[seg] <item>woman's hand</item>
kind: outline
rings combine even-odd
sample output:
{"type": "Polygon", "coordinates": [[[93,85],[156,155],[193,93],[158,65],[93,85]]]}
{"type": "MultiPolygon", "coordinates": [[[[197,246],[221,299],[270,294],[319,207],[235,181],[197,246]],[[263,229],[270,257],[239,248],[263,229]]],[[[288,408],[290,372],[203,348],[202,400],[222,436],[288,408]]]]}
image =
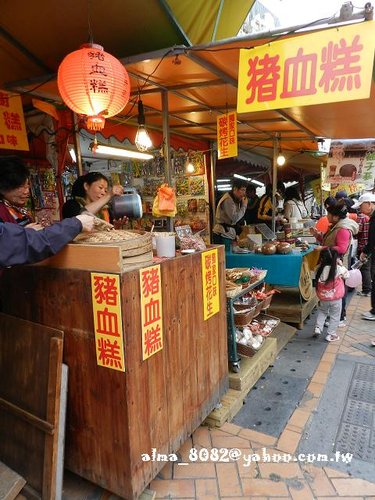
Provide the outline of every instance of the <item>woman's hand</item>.
{"type": "Polygon", "coordinates": [[[111,194],[112,195],[117,195],[115,196],[122,195],[124,191],[124,188],[120,185],[115,185],[112,187],[111,194]]]}
{"type": "Polygon", "coordinates": [[[315,227],[310,227],[309,230],[310,234],[311,234],[316,237],[317,237],[321,234],[320,233],[315,227]]]}
{"type": "Polygon", "coordinates": [[[129,219],[128,217],[124,216],[124,217],[117,219],[113,220],[113,222],[112,222],[115,229],[122,229],[124,225],[128,223],[129,219]]]}

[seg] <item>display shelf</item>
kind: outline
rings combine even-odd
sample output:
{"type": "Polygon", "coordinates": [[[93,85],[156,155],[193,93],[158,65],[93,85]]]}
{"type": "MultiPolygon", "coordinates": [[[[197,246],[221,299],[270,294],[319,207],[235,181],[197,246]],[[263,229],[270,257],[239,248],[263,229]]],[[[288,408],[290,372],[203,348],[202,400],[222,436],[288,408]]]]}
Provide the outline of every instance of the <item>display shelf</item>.
{"type": "Polygon", "coordinates": [[[232,370],[236,373],[238,373],[240,369],[240,362],[241,358],[239,357],[237,352],[236,333],[236,328],[234,322],[234,302],[247,293],[257,287],[263,283],[266,276],[266,272],[260,279],[243,289],[232,297],[227,297],[227,322],[228,344],[228,349],[229,363],[232,370]]]}

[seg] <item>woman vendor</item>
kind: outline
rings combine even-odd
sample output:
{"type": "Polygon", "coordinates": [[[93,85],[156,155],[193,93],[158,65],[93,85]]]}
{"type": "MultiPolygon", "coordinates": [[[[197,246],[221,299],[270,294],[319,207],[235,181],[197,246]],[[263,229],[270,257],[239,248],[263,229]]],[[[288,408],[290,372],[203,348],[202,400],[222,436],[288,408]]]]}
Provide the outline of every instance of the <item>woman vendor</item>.
{"type": "MultiPolygon", "coordinates": [[[[317,247],[318,250],[329,247],[335,249],[338,253],[343,262],[343,265],[348,269],[348,257],[353,236],[355,236],[358,232],[358,224],[347,216],[348,214],[347,207],[344,200],[340,200],[335,205],[327,207],[327,216],[330,226],[327,232],[323,234],[316,230],[316,228],[310,228],[310,232],[315,236],[317,240],[322,245],[317,247]]],[[[340,326],[345,326],[346,312],[346,293],[342,300],[342,308],[340,322],[340,326]]]]}
{"type": "Polygon", "coordinates": [[[25,207],[29,197],[29,178],[30,174],[28,169],[20,158],[12,156],[0,157],[0,222],[5,222],[17,224],[24,226],[28,225],[29,228],[40,228],[39,224],[34,224],[31,215],[25,207]]]}
{"type": "Polygon", "coordinates": [[[301,194],[297,186],[295,185],[289,187],[285,190],[284,207],[284,217],[290,221],[291,218],[295,218],[298,220],[302,219],[307,218],[308,214],[307,210],[302,200],[301,194]]]}
{"type": "Polygon", "coordinates": [[[236,234],[237,224],[244,215],[246,210],[248,201],[246,195],[247,182],[240,179],[235,178],[232,183],[232,188],[230,192],[224,194],[218,203],[215,216],[215,224],[213,228],[213,242],[217,244],[225,244],[226,249],[230,249],[231,242],[236,239],[236,234]]]}
{"type": "Polygon", "coordinates": [[[79,177],[74,183],[72,189],[72,198],[66,201],[62,208],[62,214],[63,218],[73,217],[79,214],[84,210],[91,212],[107,222],[110,222],[110,216],[108,208],[106,206],[113,195],[120,195],[124,192],[122,186],[118,185],[113,186],[112,190],[108,190],[108,179],[102,174],[98,172],[92,172],[79,177]]]}

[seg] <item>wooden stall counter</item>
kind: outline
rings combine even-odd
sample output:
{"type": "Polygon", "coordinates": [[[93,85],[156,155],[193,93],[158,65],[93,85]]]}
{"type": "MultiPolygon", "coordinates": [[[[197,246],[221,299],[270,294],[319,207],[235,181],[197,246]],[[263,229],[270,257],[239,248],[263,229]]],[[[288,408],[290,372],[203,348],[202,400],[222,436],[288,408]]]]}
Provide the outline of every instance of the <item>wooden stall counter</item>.
{"type": "MultiPolygon", "coordinates": [[[[161,349],[144,360],[145,309],[139,269],[125,273],[108,266],[108,262],[116,263],[113,249],[101,250],[101,259],[96,258],[95,269],[89,266],[89,256],[80,255],[79,269],[64,267],[68,254],[78,251],[71,245],[46,264],[9,269],[4,272],[1,293],[2,306],[5,313],[64,331],[64,361],[69,367],[68,397],[65,464],[68,469],[124,498],[136,499],[166,463],[159,461],[144,461],[145,455],[151,455],[153,448],[157,453],[166,454],[175,453],[192,432],[199,426],[219,401],[228,386],[224,248],[212,246],[206,251],[165,260],[156,269],[161,279],[162,328],[163,338],[161,349]],[[93,288],[94,279],[101,274],[102,286],[118,280],[118,302],[124,366],[113,358],[113,366],[100,366],[99,341],[108,348],[110,339],[97,336],[106,326],[107,332],[114,333],[113,327],[109,331],[111,306],[100,305],[102,288],[93,288]],[[219,311],[212,314],[207,282],[218,291],[217,304],[219,311]],[[203,260],[213,263],[216,255],[217,282],[213,273],[204,270],[203,260]],[[107,315],[94,324],[93,305],[107,315]]],[[[112,305],[117,293],[112,290],[112,305]]]]}

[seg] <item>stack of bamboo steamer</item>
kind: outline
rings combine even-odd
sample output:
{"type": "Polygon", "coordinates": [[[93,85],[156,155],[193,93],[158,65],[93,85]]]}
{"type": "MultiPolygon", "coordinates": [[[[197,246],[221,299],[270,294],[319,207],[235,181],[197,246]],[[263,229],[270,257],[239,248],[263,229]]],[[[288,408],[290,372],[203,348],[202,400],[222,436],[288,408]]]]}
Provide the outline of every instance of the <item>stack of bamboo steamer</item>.
{"type": "Polygon", "coordinates": [[[113,229],[109,231],[100,231],[89,233],[82,233],[75,238],[74,243],[81,245],[114,246],[121,248],[122,262],[122,270],[127,271],[150,265],[153,259],[152,244],[152,237],[151,233],[145,231],[127,230],[117,230],[113,229]]]}

